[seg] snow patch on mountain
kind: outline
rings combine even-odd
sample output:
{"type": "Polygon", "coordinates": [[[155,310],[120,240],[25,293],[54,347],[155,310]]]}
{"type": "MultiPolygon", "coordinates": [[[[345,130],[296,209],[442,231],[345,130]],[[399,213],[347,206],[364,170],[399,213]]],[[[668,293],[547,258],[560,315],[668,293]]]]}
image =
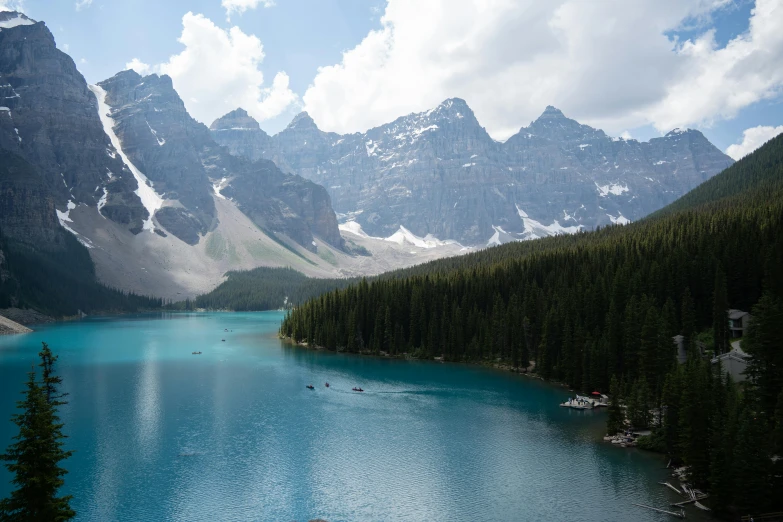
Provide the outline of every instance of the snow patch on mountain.
{"type": "Polygon", "coordinates": [[[401,225],[398,231],[383,240],[402,245],[406,243],[420,248],[428,249],[455,244],[459,244],[455,241],[449,240],[443,241],[428,233],[424,238],[417,236],[401,225]]]}
{"type": "Polygon", "coordinates": [[[365,238],[370,238],[370,236],[363,231],[361,226],[358,222],[354,221],[350,221],[338,225],[338,229],[342,232],[346,232],[365,238]]]}
{"type": "MultiPolygon", "coordinates": [[[[545,225],[529,216],[519,205],[515,205],[518,215],[523,220],[524,231],[515,237],[512,233],[505,232],[502,228],[493,226],[495,232],[490,239],[488,244],[502,244],[497,242],[503,239],[501,234],[506,234],[510,240],[514,240],[519,241],[537,239],[562,234],[572,234],[576,233],[583,228],[583,225],[568,226],[564,226],[560,224],[559,220],[554,220],[551,225],[545,225]]],[[[569,214],[564,210],[564,221],[569,219],[576,221],[575,217],[569,214]]]]}
{"type": "Polygon", "coordinates": [[[626,184],[621,185],[617,182],[601,186],[596,182],[594,182],[597,189],[599,193],[600,197],[606,197],[610,194],[617,196],[621,195],[626,192],[629,192],[629,188],[626,184]]]}
{"type": "Polygon", "coordinates": [[[578,232],[584,226],[580,225],[563,227],[557,219],[550,225],[545,225],[531,218],[523,218],[524,226],[524,231],[522,234],[522,240],[528,240],[563,234],[573,234],[578,232]]]}
{"type": "Polygon", "coordinates": [[[222,199],[228,199],[223,195],[222,195],[221,191],[228,183],[227,184],[227,179],[228,178],[224,177],[217,183],[213,182],[212,186],[216,196],[222,199]]]}
{"type": "MultiPolygon", "coordinates": [[[[454,245],[464,248],[458,242],[451,240],[441,240],[431,234],[421,237],[414,234],[403,226],[400,226],[397,232],[388,237],[384,238],[371,236],[366,233],[358,222],[353,220],[337,225],[340,231],[352,234],[361,238],[370,239],[394,243],[401,246],[411,246],[427,250],[442,247],[454,245]]],[[[416,251],[411,251],[410,254],[416,254],[416,251]]]]}
{"type": "Polygon", "coordinates": [[[58,220],[61,226],[66,230],[75,236],[78,241],[86,247],[91,249],[95,247],[90,240],[82,236],[66,223],[73,223],[73,221],[70,217],[70,211],[76,208],[75,202],[69,200],[67,203],[65,212],[55,209],[58,220]]]}
{"type": "Polygon", "coordinates": [[[108,191],[106,187],[104,187],[103,190],[103,194],[99,200],[97,204],[97,208],[100,214],[100,211],[105,205],[107,201],[108,195],[108,191]]]}
{"type": "MultiPolygon", "coordinates": [[[[501,235],[508,236],[510,235],[501,228],[503,227],[492,225],[494,232],[490,238],[487,243],[487,247],[496,246],[502,245],[504,241],[501,239],[501,235]]],[[[512,238],[509,240],[514,241],[519,240],[515,238],[512,238]]]]}
{"type": "Polygon", "coordinates": [[[98,104],[99,117],[104,130],[118,154],[137,180],[138,188],[135,192],[141,200],[143,205],[150,215],[143,225],[143,229],[152,232],[155,230],[153,219],[154,213],[163,206],[163,198],[157,194],[144,174],[135,167],[124,152],[119,139],[114,130],[114,120],[110,117],[111,109],[106,102],[106,91],[101,87],[97,85],[89,85],[89,89],[95,94],[98,104]]]}
{"type": "Polygon", "coordinates": [[[6,20],[0,21],[0,30],[13,28],[18,26],[27,25],[34,25],[36,22],[22,14],[18,13],[9,13],[17,16],[6,19],[6,20]]]}
{"type": "Polygon", "coordinates": [[[166,142],[166,140],[159,137],[156,131],[150,126],[149,122],[145,120],[146,123],[149,129],[152,133],[158,143],[159,146],[163,146],[166,142]]]}
{"type": "Polygon", "coordinates": [[[631,221],[625,217],[620,213],[617,217],[613,216],[609,214],[606,214],[607,216],[613,224],[625,225],[630,223],[631,221]]]}

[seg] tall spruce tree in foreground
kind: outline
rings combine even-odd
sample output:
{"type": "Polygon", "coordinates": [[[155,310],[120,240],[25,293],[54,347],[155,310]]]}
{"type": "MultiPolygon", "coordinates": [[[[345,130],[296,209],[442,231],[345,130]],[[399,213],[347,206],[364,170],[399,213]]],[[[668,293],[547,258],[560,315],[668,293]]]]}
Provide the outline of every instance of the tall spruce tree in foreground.
{"type": "Polygon", "coordinates": [[[0,501],[0,522],[60,522],[72,519],[76,515],[70,506],[71,496],[57,496],[58,491],[64,483],[63,476],[68,472],[59,465],[61,461],[71,456],[72,452],[63,450],[65,438],[56,408],[64,403],[58,389],[62,379],[54,375],[54,364],[57,359],[45,343],[40,354],[43,371],[42,382],[37,382],[35,371],[29,372],[24,399],[16,403],[21,412],[13,415],[12,420],[19,428],[19,432],[5,454],[0,456],[8,469],[14,476],[12,482],[16,487],[9,497],[0,501]]]}
{"type": "Polygon", "coordinates": [[[622,407],[621,400],[620,385],[616,376],[612,376],[610,387],[610,402],[608,410],[607,429],[608,435],[613,435],[624,430],[624,413],[622,407]]]}

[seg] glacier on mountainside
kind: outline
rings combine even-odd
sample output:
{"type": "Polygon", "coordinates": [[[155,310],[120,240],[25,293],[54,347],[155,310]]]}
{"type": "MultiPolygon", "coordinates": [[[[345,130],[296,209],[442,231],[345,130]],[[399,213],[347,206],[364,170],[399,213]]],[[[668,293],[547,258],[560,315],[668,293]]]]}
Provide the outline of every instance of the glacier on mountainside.
{"type": "Polygon", "coordinates": [[[135,192],[141,200],[143,205],[149,214],[149,218],[143,223],[143,229],[152,232],[155,230],[153,219],[155,212],[163,206],[163,198],[157,194],[144,174],[135,167],[124,152],[119,139],[114,130],[114,121],[110,115],[111,109],[105,100],[106,96],[106,91],[101,87],[97,85],[89,85],[89,89],[95,94],[98,104],[98,113],[105,133],[106,133],[115,149],[125,164],[133,174],[139,186],[135,192]]]}

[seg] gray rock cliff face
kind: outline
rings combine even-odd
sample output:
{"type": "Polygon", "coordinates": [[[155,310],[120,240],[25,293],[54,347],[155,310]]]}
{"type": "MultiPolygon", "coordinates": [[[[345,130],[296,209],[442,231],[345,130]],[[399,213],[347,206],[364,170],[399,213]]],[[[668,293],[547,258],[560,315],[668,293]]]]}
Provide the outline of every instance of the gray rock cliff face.
{"type": "Polygon", "coordinates": [[[183,102],[176,93],[168,76],[151,75],[143,78],[131,69],[97,84],[106,91],[106,102],[112,110],[111,117],[114,121],[114,131],[122,143],[122,149],[131,162],[150,180],[156,193],[171,204],[156,211],[155,218],[162,227],[187,243],[194,244],[215,225],[216,216],[212,186],[202,156],[211,141],[209,134],[188,115],[183,102]]]}
{"type": "Polygon", "coordinates": [[[134,191],[137,186],[134,178],[117,156],[99,121],[96,99],[70,57],[56,48],[53,36],[43,22],[36,22],[18,13],[4,11],[0,16],[0,148],[19,156],[32,165],[41,182],[16,178],[17,188],[11,179],[4,180],[4,191],[15,191],[19,204],[28,206],[29,226],[23,225],[19,213],[0,216],[0,226],[5,226],[10,237],[23,230],[33,231],[31,235],[26,232],[18,238],[32,241],[39,240],[44,245],[54,237],[42,228],[40,235],[36,231],[38,223],[57,221],[54,208],[67,212],[68,201],[73,205],[100,206],[103,215],[126,226],[130,231],[139,232],[147,213],[134,191]],[[47,195],[36,194],[26,192],[39,185],[45,186],[47,195]]]}
{"type": "Polygon", "coordinates": [[[441,239],[454,239],[472,246],[539,237],[639,219],[665,205],[734,162],[695,130],[676,130],[647,142],[612,138],[598,130],[569,119],[555,107],[548,107],[540,117],[503,143],[492,140],[463,99],[449,99],[430,111],[409,115],[363,133],[341,135],[320,131],[306,112],[297,116],[287,128],[271,138],[249,120],[247,114],[235,111],[216,121],[211,128],[213,138],[237,155],[274,160],[283,168],[326,186],[338,213],[357,221],[369,235],[387,237],[403,226],[419,236],[431,234],[441,239]],[[229,130],[239,115],[242,122],[235,125],[249,130],[229,130]]]}
{"type": "MultiPolygon", "coordinates": [[[[215,142],[208,128],[190,117],[167,76],[150,75],[143,77],[132,71],[124,71],[98,85],[106,91],[106,101],[112,109],[111,116],[115,123],[114,129],[122,143],[123,150],[133,164],[152,182],[154,189],[165,202],[163,207],[155,213],[155,218],[162,227],[189,244],[196,244],[203,235],[217,224],[213,196],[230,198],[260,227],[268,232],[285,234],[310,250],[316,250],[313,234],[342,249],[342,242],[329,196],[323,187],[298,176],[282,173],[273,162],[263,159],[255,162],[243,156],[235,156],[215,142]]],[[[247,124],[239,113],[233,117],[240,121],[230,124],[237,126],[247,124]]]]}

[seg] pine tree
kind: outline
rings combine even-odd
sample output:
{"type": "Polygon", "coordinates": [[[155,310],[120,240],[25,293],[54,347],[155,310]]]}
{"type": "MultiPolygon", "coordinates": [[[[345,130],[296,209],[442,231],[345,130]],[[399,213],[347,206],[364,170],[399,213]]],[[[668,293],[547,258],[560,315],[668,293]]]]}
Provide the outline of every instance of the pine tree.
{"type": "Polygon", "coordinates": [[[719,354],[728,351],[729,338],[728,321],[728,302],[726,286],[726,277],[720,265],[716,271],[714,288],[713,293],[713,327],[714,345],[715,353],[719,354]]]}
{"type": "Polygon", "coordinates": [[[682,324],[681,334],[683,335],[686,348],[690,351],[691,346],[693,345],[696,328],[696,314],[692,297],[689,288],[686,289],[681,298],[681,326],[682,324]]]}
{"type": "Polygon", "coordinates": [[[680,423],[681,398],[682,394],[681,381],[681,371],[679,367],[666,376],[665,382],[663,387],[662,402],[665,407],[663,419],[663,430],[667,454],[675,461],[679,461],[679,457],[680,453],[679,449],[680,443],[679,437],[680,423]]]}
{"type": "Polygon", "coordinates": [[[67,403],[60,400],[67,396],[67,393],[60,393],[58,389],[62,382],[62,378],[54,374],[54,366],[59,357],[52,354],[52,352],[47,343],[42,342],[42,349],[39,355],[41,362],[38,366],[42,368],[42,380],[48,402],[55,406],[63,405],[67,403]]]}
{"type": "Polygon", "coordinates": [[[749,403],[744,406],[740,419],[737,444],[734,459],[736,463],[735,470],[736,500],[737,507],[742,513],[759,512],[764,512],[768,503],[772,501],[768,478],[772,462],[767,451],[769,438],[765,419],[755,411],[754,406],[749,403]]]}
{"type": "Polygon", "coordinates": [[[650,426],[651,416],[650,412],[652,404],[649,386],[647,380],[643,374],[637,382],[635,386],[636,400],[636,404],[635,417],[630,420],[635,428],[644,428],[650,426]]]}
{"type": "Polygon", "coordinates": [[[621,403],[620,386],[616,376],[612,376],[610,387],[610,404],[608,408],[607,429],[607,435],[613,435],[624,430],[624,414],[621,403]]]}
{"type": "Polygon", "coordinates": [[[71,495],[58,497],[57,493],[64,483],[63,477],[68,471],[59,466],[61,461],[71,456],[73,451],[63,450],[65,436],[62,432],[63,425],[60,421],[55,406],[65,404],[57,388],[61,380],[53,374],[53,366],[56,359],[45,344],[41,356],[45,376],[43,382],[38,383],[34,371],[29,372],[25,399],[16,404],[22,411],[12,416],[12,422],[19,427],[19,432],[5,454],[0,456],[7,468],[14,476],[12,483],[17,487],[9,497],[0,501],[0,519],[9,522],[48,521],[68,521],[76,516],[70,505],[71,495]]]}
{"type": "Polygon", "coordinates": [[[710,441],[711,451],[710,474],[710,489],[712,496],[712,508],[716,513],[724,515],[729,513],[735,491],[734,474],[734,454],[737,438],[737,393],[733,381],[728,373],[724,384],[720,379],[716,379],[716,390],[714,395],[716,400],[716,406],[713,413],[712,440],[710,441]]]}
{"type": "Polygon", "coordinates": [[[655,380],[658,368],[658,358],[660,319],[657,311],[655,307],[650,307],[646,315],[641,332],[639,356],[639,374],[645,377],[648,382],[655,380]]]}
{"type": "Polygon", "coordinates": [[[750,324],[742,345],[743,349],[752,355],[746,373],[756,387],[761,410],[771,416],[775,410],[779,393],[783,390],[783,352],[780,348],[781,339],[783,339],[783,299],[778,298],[767,292],[762,297],[757,305],[753,307],[752,312],[753,319],[750,324]]]}

